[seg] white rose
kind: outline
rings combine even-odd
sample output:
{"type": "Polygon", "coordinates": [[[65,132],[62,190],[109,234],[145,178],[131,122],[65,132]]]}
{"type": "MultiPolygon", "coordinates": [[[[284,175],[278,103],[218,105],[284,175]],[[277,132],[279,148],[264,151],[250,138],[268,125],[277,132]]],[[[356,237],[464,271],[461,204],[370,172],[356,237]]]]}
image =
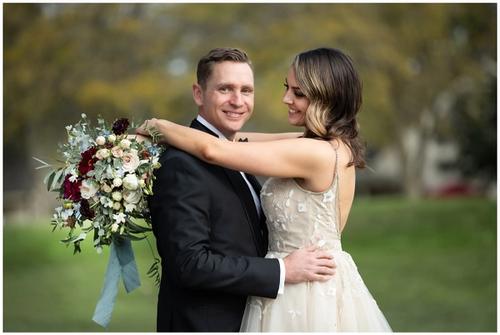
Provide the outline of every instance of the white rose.
{"type": "Polygon", "coordinates": [[[98,136],[96,139],[96,143],[99,145],[104,145],[106,141],[105,137],[103,136],[98,136]]]}
{"type": "Polygon", "coordinates": [[[113,209],[115,210],[119,210],[121,207],[121,203],[119,202],[114,202],[113,205],[113,209]]]}
{"type": "Polygon", "coordinates": [[[102,160],[108,158],[110,156],[110,152],[109,149],[104,148],[99,150],[96,153],[96,157],[100,160],[102,160]]]}
{"type": "Polygon", "coordinates": [[[112,196],[113,200],[118,201],[120,201],[122,198],[122,194],[120,193],[122,192],[116,191],[112,193],[112,196]]]}
{"type": "Polygon", "coordinates": [[[116,140],[116,135],[112,134],[111,133],[108,137],[108,141],[112,143],[114,143],[116,140]]]}
{"type": "Polygon", "coordinates": [[[87,179],[85,179],[84,181],[83,179],[81,186],[80,185],[80,190],[82,198],[87,199],[89,199],[93,197],[97,192],[99,188],[99,186],[95,181],[87,179]]]}
{"type": "Polygon", "coordinates": [[[123,192],[123,199],[128,203],[132,204],[136,204],[140,201],[142,196],[141,192],[137,191],[124,190],[126,191],[123,192]]]}
{"type": "Polygon", "coordinates": [[[139,185],[137,176],[134,174],[127,174],[127,175],[123,180],[123,187],[129,190],[135,190],[137,189],[139,185]]]}
{"type": "Polygon", "coordinates": [[[140,163],[139,157],[135,151],[130,151],[132,152],[125,153],[122,158],[123,166],[124,171],[129,172],[134,172],[139,165],[140,163]]]}
{"type": "Polygon", "coordinates": [[[111,150],[112,155],[117,158],[121,158],[122,157],[124,153],[122,148],[118,146],[114,146],[111,150]]]}
{"type": "Polygon", "coordinates": [[[131,143],[131,141],[127,139],[122,139],[120,143],[120,146],[124,149],[128,149],[130,147],[131,143]]]}
{"type": "Polygon", "coordinates": [[[113,186],[118,187],[120,187],[122,184],[122,179],[117,177],[118,178],[114,178],[113,181],[113,186]]]}

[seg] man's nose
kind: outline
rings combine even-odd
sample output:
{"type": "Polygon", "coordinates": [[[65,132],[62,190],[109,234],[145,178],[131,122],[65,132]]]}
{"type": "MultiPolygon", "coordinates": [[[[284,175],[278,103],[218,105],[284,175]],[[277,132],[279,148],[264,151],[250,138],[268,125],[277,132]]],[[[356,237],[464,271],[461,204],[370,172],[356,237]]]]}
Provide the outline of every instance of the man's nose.
{"type": "Polygon", "coordinates": [[[230,103],[235,106],[242,106],[243,104],[243,97],[241,93],[242,92],[234,92],[231,96],[230,103]]]}

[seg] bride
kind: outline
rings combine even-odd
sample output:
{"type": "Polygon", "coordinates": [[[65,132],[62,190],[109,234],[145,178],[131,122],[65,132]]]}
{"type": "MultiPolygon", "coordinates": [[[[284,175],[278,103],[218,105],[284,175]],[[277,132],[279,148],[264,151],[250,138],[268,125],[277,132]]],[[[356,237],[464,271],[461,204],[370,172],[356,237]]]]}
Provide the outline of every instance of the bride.
{"type": "Polygon", "coordinates": [[[164,120],[152,119],[145,122],[136,132],[145,135],[149,134],[148,128],[153,127],[161,133],[167,143],[188,152],[205,161],[232,169],[269,177],[263,187],[260,195],[269,231],[269,245],[267,257],[282,257],[299,248],[310,245],[317,245],[333,254],[337,267],[335,277],[325,282],[309,282],[285,285],[285,293],[274,299],[249,296],[240,331],[251,332],[286,332],[391,331],[390,327],[362,279],[350,255],[342,249],[341,234],[347,222],[355,191],[355,168],[364,168],[363,148],[359,139],[356,117],[361,104],[361,82],[350,58],[337,49],[320,48],[300,53],[296,56],[287,74],[283,102],[288,106],[288,120],[290,124],[306,128],[300,138],[265,141],[255,133],[239,133],[236,137],[249,138],[248,142],[228,141],[220,140],[203,132],[164,120]]]}

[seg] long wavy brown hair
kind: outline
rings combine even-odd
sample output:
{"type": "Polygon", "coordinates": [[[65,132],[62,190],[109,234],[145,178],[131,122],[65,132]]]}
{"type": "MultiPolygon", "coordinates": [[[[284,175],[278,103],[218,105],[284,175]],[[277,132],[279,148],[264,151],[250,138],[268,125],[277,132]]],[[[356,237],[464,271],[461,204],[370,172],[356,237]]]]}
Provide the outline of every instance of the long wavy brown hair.
{"type": "Polygon", "coordinates": [[[351,159],[347,166],[354,166],[360,168],[365,168],[364,151],[364,146],[359,137],[359,128],[356,118],[362,103],[362,85],[357,72],[350,57],[346,55],[339,50],[331,48],[320,48],[299,53],[295,58],[292,64],[299,87],[308,99],[310,103],[305,116],[305,127],[304,138],[320,138],[325,140],[338,139],[345,143],[351,151],[351,159]]]}

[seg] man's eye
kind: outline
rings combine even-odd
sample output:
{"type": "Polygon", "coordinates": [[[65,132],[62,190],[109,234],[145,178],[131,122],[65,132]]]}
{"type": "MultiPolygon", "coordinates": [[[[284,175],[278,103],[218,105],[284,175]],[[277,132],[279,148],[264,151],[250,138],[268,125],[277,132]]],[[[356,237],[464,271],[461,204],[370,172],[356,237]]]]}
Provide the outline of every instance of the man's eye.
{"type": "Polygon", "coordinates": [[[222,93],[227,93],[229,92],[229,88],[225,87],[221,87],[220,89],[219,87],[219,91],[222,93]]]}

